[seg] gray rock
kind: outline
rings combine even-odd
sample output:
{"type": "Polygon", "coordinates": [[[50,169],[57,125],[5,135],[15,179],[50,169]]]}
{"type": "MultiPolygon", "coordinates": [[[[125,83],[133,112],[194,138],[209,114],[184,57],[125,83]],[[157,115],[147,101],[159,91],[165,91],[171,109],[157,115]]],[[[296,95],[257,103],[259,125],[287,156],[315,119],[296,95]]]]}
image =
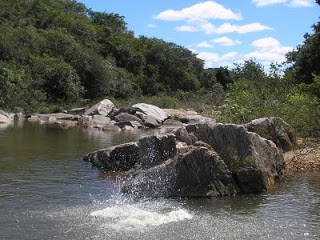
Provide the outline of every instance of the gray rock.
{"type": "Polygon", "coordinates": [[[280,118],[274,117],[270,117],[272,118],[264,118],[256,119],[247,124],[245,124],[245,126],[250,132],[254,132],[267,139],[272,141],[280,148],[284,151],[287,151],[291,150],[296,143],[296,138],[290,126],[285,121],[280,118]]]}
{"type": "Polygon", "coordinates": [[[103,116],[107,116],[113,109],[114,108],[114,104],[109,100],[108,99],[104,99],[104,100],[98,103],[90,108],[86,111],[85,111],[84,115],[94,115],[98,114],[103,116]]]}
{"type": "Polygon", "coordinates": [[[193,142],[191,137],[190,137],[188,132],[187,131],[185,127],[184,127],[177,129],[174,133],[177,139],[178,140],[184,142],[189,145],[192,145],[193,142]]]}
{"type": "Polygon", "coordinates": [[[14,119],[18,121],[24,120],[25,117],[23,113],[21,112],[16,113],[14,115],[14,119]]]}
{"type": "MultiPolygon", "coordinates": [[[[229,196],[237,194],[248,194],[264,192],[274,185],[277,179],[281,179],[284,166],[282,152],[273,142],[247,130],[244,126],[229,124],[195,124],[179,129],[173,134],[148,136],[140,139],[135,149],[133,165],[122,176],[121,191],[140,197],[198,197],[229,196]]],[[[110,158],[112,149],[95,152],[86,158],[94,164],[107,170],[115,168],[106,165],[110,158]]],[[[126,156],[120,144],[119,155],[126,156]]],[[[124,171],[123,167],[116,167],[117,170],[124,171]]],[[[125,157],[119,162],[126,162],[125,157]]]]}
{"type": "Polygon", "coordinates": [[[136,116],[128,113],[122,112],[121,112],[113,118],[115,121],[120,122],[126,122],[135,121],[140,123],[141,124],[142,124],[142,120],[136,116]]]}
{"type": "Polygon", "coordinates": [[[193,132],[199,140],[209,144],[220,156],[233,174],[243,194],[244,193],[258,193],[263,192],[270,188],[274,184],[276,180],[282,177],[282,173],[285,167],[282,153],[273,142],[263,138],[256,133],[248,132],[242,125],[224,124],[199,124],[195,125],[190,125],[186,127],[188,133],[193,132]],[[254,178],[259,178],[259,181],[245,180],[243,176],[246,176],[254,178]],[[251,185],[247,185],[249,181],[251,185]],[[252,173],[255,171],[255,175],[252,173]]]}
{"type": "Polygon", "coordinates": [[[160,124],[161,123],[169,117],[163,110],[156,106],[148,104],[143,103],[139,103],[134,105],[131,107],[135,108],[145,114],[152,117],[157,120],[160,124]]]}
{"type": "Polygon", "coordinates": [[[208,117],[206,117],[199,115],[189,115],[185,116],[182,116],[180,117],[180,121],[183,123],[189,124],[202,123],[216,123],[216,120],[208,117]]]}
{"type": "Polygon", "coordinates": [[[92,119],[92,116],[84,115],[79,119],[79,120],[78,122],[80,126],[85,127],[89,127],[91,123],[92,119]]]}
{"type": "Polygon", "coordinates": [[[122,191],[140,197],[202,197],[225,196],[232,196],[239,192],[237,186],[232,177],[232,175],[225,164],[213,150],[209,150],[203,147],[197,148],[189,146],[188,152],[179,155],[179,157],[169,159],[160,164],[145,170],[139,169],[131,174],[122,186],[122,191]]]}
{"type": "Polygon", "coordinates": [[[12,121],[8,118],[9,117],[1,113],[5,113],[2,111],[0,114],[0,124],[3,124],[1,123],[6,124],[7,124],[11,122],[12,121]]]}
{"type": "Polygon", "coordinates": [[[154,118],[151,116],[147,115],[143,117],[143,123],[146,127],[151,128],[156,128],[161,126],[161,124],[154,118]]]}
{"type": "Polygon", "coordinates": [[[99,127],[103,127],[108,124],[109,124],[111,120],[110,119],[110,118],[100,115],[93,115],[92,120],[90,123],[90,127],[98,128],[99,127]]]}
{"type": "Polygon", "coordinates": [[[165,126],[181,126],[184,124],[180,121],[179,121],[172,119],[168,119],[164,121],[163,124],[165,126]]]}
{"type": "Polygon", "coordinates": [[[160,163],[172,157],[176,154],[176,144],[175,137],[172,133],[167,135],[156,135],[143,137],[139,140],[140,154],[140,161],[142,166],[145,167],[149,167],[156,164],[160,163]]]}
{"type": "Polygon", "coordinates": [[[137,143],[133,142],[134,143],[128,143],[105,149],[101,150],[88,154],[83,157],[83,160],[90,162],[94,165],[106,171],[124,171],[128,170],[134,166],[138,162],[139,158],[139,148],[137,143]]]}
{"type": "Polygon", "coordinates": [[[143,125],[136,121],[129,121],[127,122],[117,122],[114,124],[122,129],[122,130],[126,131],[135,130],[133,129],[143,128],[143,125]]]}

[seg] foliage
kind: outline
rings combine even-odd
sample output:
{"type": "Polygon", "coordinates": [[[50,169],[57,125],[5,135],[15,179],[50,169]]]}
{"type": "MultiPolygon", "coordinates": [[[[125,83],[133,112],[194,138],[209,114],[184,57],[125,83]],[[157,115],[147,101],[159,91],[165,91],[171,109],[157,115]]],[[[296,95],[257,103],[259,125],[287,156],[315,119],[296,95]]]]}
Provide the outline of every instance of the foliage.
{"type": "MultiPolygon", "coordinates": [[[[95,12],[74,0],[0,0],[0,61],[5,65],[12,66],[9,71],[18,79],[22,74],[27,74],[23,81],[23,86],[30,86],[30,96],[33,90],[39,92],[44,96],[38,104],[44,103],[49,105],[74,103],[86,99],[90,101],[106,97],[113,97],[127,99],[141,94],[148,95],[156,95],[161,92],[166,93],[174,91],[198,91],[202,86],[203,61],[199,59],[191,51],[173,43],[166,42],[160,39],[143,37],[136,38],[132,31],[128,30],[124,17],[115,13],[95,12]]],[[[11,104],[12,97],[2,97],[0,107],[4,108],[11,104]]],[[[2,74],[3,85],[13,81],[2,74]]],[[[18,97],[22,97],[22,91],[15,91],[18,97]]],[[[8,90],[5,95],[13,92],[8,90]]],[[[26,93],[29,88],[23,88],[26,93]]],[[[4,96],[5,92],[0,93],[4,96]]]]}
{"type": "MultiPolygon", "coordinates": [[[[292,69],[295,74],[295,76],[297,83],[305,83],[309,84],[313,82],[314,78],[313,75],[320,75],[320,67],[319,69],[320,63],[320,22],[316,22],[312,27],[314,32],[312,34],[306,33],[304,36],[304,42],[291,52],[287,54],[287,59],[289,63],[293,64],[292,69]]],[[[319,1],[316,2],[320,5],[319,1]]]]}
{"type": "MultiPolygon", "coordinates": [[[[292,77],[288,76],[282,78],[280,76],[276,77],[266,77],[253,83],[248,80],[240,80],[237,82],[228,86],[229,90],[226,97],[226,107],[221,120],[239,123],[245,123],[257,118],[266,117],[280,117],[287,121],[301,136],[320,136],[320,105],[319,100],[308,85],[304,84],[295,85],[295,81],[292,77]]],[[[317,79],[314,84],[315,85],[319,84],[317,79]]]]}

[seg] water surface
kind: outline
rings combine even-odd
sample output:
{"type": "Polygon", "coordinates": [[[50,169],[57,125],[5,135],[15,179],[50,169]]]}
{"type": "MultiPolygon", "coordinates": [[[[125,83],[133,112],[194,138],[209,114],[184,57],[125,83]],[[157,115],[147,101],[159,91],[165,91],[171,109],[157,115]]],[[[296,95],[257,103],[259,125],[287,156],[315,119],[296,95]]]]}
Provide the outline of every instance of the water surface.
{"type": "Polygon", "coordinates": [[[119,187],[114,178],[100,172],[80,159],[83,154],[102,148],[135,140],[140,136],[153,133],[140,131],[126,133],[104,132],[94,129],[83,129],[77,128],[63,129],[50,125],[24,124],[24,126],[10,126],[0,130],[0,239],[150,239],[320,239],[320,173],[299,174],[288,178],[267,194],[250,196],[209,199],[163,199],[135,201],[119,194],[119,187]]]}

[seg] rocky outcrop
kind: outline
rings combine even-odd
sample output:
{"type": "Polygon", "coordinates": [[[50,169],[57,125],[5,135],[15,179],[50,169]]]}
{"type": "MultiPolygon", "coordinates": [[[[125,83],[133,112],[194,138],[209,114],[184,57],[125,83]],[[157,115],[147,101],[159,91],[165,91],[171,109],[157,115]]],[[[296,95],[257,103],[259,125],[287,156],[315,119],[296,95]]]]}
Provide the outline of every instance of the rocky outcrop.
{"type": "Polygon", "coordinates": [[[216,151],[226,164],[233,175],[242,193],[257,193],[265,191],[274,184],[276,180],[282,176],[282,172],[285,166],[284,163],[282,153],[273,142],[262,137],[255,133],[249,132],[244,126],[229,124],[199,124],[195,125],[186,126],[187,132],[195,135],[197,139],[207,143],[216,151]]]}
{"type": "Polygon", "coordinates": [[[258,134],[263,137],[272,141],[280,148],[284,151],[287,151],[292,150],[293,147],[296,143],[296,138],[290,126],[284,121],[280,118],[276,117],[273,117],[269,118],[262,118],[256,119],[247,124],[245,124],[245,126],[250,132],[254,132],[258,134]]]}
{"type": "MultiPolygon", "coordinates": [[[[122,191],[140,197],[198,197],[229,196],[237,194],[243,194],[260,193],[266,191],[275,184],[276,180],[281,178],[284,165],[282,153],[273,142],[247,130],[244,126],[229,124],[205,124],[191,125],[175,130],[173,134],[149,136],[141,138],[135,146],[134,165],[130,170],[117,168],[126,172],[122,176],[122,191]]],[[[97,166],[106,164],[106,158],[109,162],[110,150],[91,154],[95,158],[91,161],[97,166]]],[[[102,167],[106,170],[111,167],[102,167]]]]}
{"type": "Polygon", "coordinates": [[[85,111],[84,115],[99,115],[106,116],[113,110],[114,106],[114,105],[110,100],[106,99],[104,99],[104,100],[98,103],[90,108],[86,111],[85,111]]]}

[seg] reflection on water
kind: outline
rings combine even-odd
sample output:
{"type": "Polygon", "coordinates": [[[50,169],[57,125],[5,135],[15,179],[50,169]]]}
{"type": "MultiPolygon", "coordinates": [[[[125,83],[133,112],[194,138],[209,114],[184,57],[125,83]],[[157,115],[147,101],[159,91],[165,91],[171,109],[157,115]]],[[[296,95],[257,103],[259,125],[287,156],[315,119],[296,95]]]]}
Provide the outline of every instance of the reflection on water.
{"type": "Polygon", "coordinates": [[[80,158],[83,154],[113,145],[136,140],[139,136],[152,133],[148,132],[108,133],[93,129],[83,129],[77,128],[63,129],[50,125],[26,124],[22,127],[9,126],[0,130],[0,239],[320,239],[320,173],[298,175],[288,178],[269,193],[261,195],[208,199],[175,199],[167,200],[161,199],[153,200],[147,199],[137,202],[119,194],[113,175],[102,174],[80,158]]]}

